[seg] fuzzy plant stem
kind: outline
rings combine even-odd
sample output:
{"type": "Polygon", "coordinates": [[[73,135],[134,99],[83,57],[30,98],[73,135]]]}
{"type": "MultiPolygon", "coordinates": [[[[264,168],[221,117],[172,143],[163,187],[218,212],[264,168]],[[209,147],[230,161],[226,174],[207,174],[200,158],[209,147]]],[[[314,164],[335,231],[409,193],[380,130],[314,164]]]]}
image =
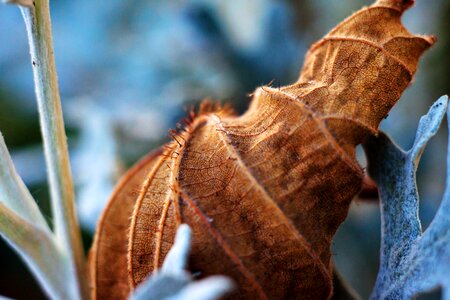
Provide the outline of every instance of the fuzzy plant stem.
{"type": "Polygon", "coordinates": [[[21,10],[26,26],[30,48],[36,95],[37,99],[49,182],[55,234],[58,244],[66,255],[71,268],[76,275],[80,299],[88,299],[88,291],[85,276],[85,260],[79,227],[76,215],[74,199],[74,191],[69,160],[67,141],[65,132],[56,73],[49,7],[49,0],[34,0],[32,6],[28,7],[22,6],[21,10]]]}

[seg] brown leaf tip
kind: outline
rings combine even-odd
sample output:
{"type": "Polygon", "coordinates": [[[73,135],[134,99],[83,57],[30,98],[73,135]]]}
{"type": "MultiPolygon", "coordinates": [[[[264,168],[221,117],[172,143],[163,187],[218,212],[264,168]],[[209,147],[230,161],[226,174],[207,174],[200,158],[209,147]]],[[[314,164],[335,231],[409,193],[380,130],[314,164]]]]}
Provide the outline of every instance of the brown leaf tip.
{"type": "Polygon", "coordinates": [[[312,46],[305,57],[305,63],[298,81],[294,86],[288,89],[314,110],[316,114],[352,120],[354,124],[360,124],[370,131],[377,131],[380,122],[398,100],[413,78],[421,55],[435,43],[436,39],[432,36],[423,36],[410,33],[402,23],[401,18],[403,11],[412,6],[415,2],[411,0],[378,0],[371,6],[359,10],[343,21],[333,29],[323,38],[312,46]]]}
{"type": "Polygon", "coordinates": [[[430,46],[434,45],[437,41],[437,37],[432,35],[421,35],[420,37],[422,38],[428,42],[430,46]]]}
{"type": "Polygon", "coordinates": [[[401,12],[402,12],[414,5],[415,1],[413,0],[379,0],[372,6],[376,6],[389,7],[395,9],[401,12]]]}

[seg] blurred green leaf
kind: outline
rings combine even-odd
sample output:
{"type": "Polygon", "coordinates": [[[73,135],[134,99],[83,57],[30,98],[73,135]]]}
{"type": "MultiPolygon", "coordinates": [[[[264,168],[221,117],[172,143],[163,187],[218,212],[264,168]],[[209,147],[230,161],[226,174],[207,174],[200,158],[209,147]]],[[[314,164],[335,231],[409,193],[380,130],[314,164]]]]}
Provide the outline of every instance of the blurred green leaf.
{"type": "Polygon", "coordinates": [[[20,177],[17,173],[6,146],[3,137],[0,132],[0,205],[1,203],[26,220],[40,227],[47,232],[51,232],[45,220],[32,196],[20,177]]]}
{"type": "Polygon", "coordinates": [[[69,299],[73,292],[74,287],[71,283],[71,276],[64,253],[61,252],[52,233],[40,227],[38,227],[24,219],[0,202],[0,234],[18,253],[32,271],[46,292],[54,298],[63,299],[69,299]]]}

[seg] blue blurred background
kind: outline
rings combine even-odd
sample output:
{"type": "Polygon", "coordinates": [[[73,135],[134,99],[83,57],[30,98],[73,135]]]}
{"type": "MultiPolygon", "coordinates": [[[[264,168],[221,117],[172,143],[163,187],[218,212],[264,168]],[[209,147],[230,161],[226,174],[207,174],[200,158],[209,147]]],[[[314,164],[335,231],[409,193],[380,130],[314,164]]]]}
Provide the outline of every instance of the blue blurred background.
{"type": "MultiPolygon", "coordinates": [[[[206,97],[233,103],[239,112],[244,112],[249,102],[248,94],[258,86],[272,82],[283,85],[296,80],[307,47],[322,36],[344,18],[370,1],[344,0],[226,0],[173,0],[161,1],[143,0],[123,1],[61,0],[51,2],[56,59],[77,195],[79,216],[87,249],[90,245],[97,219],[120,175],[138,158],[166,141],[166,132],[184,116],[186,108],[206,97]]],[[[15,6],[0,5],[0,127],[19,172],[51,222],[41,141],[26,35],[20,12],[15,6]]],[[[450,14],[450,0],[418,0],[416,6],[405,14],[404,22],[413,33],[434,33],[439,41],[424,57],[414,83],[405,93],[382,126],[401,146],[410,147],[418,119],[439,96],[448,92],[450,63],[450,33],[448,29],[450,14]]],[[[365,298],[369,295],[377,273],[380,236],[380,222],[377,202],[355,201],[347,220],[339,231],[333,244],[333,253],[337,268],[356,290],[365,298]]],[[[424,227],[429,223],[439,203],[444,187],[446,141],[446,129],[444,125],[439,134],[427,148],[418,175],[420,193],[422,197],[421,214],[424,227]]],[[[16,255],[1,240],[0,245],[0,294],[19,299],[44,299],[40,289],[16,255]]]]}

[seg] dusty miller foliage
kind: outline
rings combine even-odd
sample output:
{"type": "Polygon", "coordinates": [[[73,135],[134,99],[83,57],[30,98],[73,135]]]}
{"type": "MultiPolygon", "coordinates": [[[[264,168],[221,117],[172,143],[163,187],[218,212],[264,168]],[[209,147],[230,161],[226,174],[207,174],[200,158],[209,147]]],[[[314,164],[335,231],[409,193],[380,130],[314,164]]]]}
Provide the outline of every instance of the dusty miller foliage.
{"type": "Polygon", "coordinates": [[[450,151],[448,151],[446,189],[440,206],[432,222],[423,233],[418,215],[418,206],[419,200],[416,182],[416,172],[420,158],[428,141],[436,134],[446,113],[450,116],[450,108],[447,112],[448,97],[444,96],[435,102],[427,114],[421,118],[414,143],[410,150],[404,151],[392,142],[387,136],[382,133],[377,137],[373,137],[365,143],[365,147],[369,162],[369,172],[371,176],[377,183],[379,189],[382,221],[382,235],[380,260],[380,268],[371,299],[410,299],[419,293],[441,287],[444,300],[450,299],[450,151]]]}

